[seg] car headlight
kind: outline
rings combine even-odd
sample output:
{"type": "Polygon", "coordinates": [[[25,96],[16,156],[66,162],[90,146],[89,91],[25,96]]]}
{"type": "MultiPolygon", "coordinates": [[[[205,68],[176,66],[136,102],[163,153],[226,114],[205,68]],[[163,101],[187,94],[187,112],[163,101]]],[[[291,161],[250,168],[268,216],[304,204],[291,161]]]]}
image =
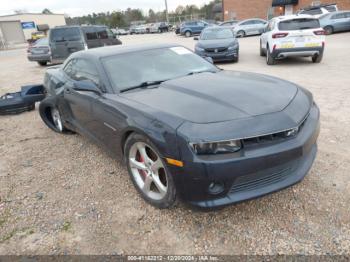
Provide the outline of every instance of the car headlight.
{"type": "Polygon", "coordinates": [[[190,145],[192,149],[196,154],[201,155],[215,154],[232,153],[236,152],[240,150],[242,146],[240,140],[227,140],[229,141],[211,142],[190,143],[190,145]]]}
{"type": "Polygon", "coordinates": [[[232,50],[236,49],[236,45],[232,46],[230,46],[229,45],[228,50],[232,50]]]}
{"type": "Polygon", "coordinates": [[[195,50],[199,52],[204,52],[204,49],[199,47],[195,47],[195,50]]]}

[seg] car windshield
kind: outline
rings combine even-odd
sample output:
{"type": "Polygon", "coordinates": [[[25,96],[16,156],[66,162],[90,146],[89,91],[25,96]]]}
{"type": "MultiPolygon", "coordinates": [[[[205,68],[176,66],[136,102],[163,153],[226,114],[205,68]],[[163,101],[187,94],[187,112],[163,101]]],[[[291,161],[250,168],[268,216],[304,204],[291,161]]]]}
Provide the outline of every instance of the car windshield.
{"type": "Polygon", "coordinates": [[[190,74],[208,71],[217,72],[219,69],[204,59],[198,56],[184,47],[178,46],[177,47],[163,48],[148,50],[126,53],[104,58],[102,59],[102,63],[115,90],[120,91],[124,89],[128,89],[143,84],[141,83],[167,80],[172,79],[190,74]]]}
{"type": "Polygon", "coordinates": [[[283,21],[280,22],[278,26],[279,30],[297,30],[310,29],[319,28],[320,26],[318,19],[314,19],[305,18],[301,19],[295,19],[283,21]]]}
{"type": "Polygon", "coordinates": [[[200,38],[203,40],[224,39],[233,38],[233,33],[231,29],[227,28],[209,28],[205,30],[204,30],[200,38]]]}

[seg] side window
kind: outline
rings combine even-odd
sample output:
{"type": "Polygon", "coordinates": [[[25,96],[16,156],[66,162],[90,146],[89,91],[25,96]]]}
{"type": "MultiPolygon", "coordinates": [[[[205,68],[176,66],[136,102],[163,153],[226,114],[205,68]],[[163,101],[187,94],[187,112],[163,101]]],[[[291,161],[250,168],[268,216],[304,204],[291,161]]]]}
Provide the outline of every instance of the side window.
{"type": "Polygon", "coordinates": [[[253,21],[246,21],[241,24],[242,25],[251,25],[255,22],[253,21]]]}
{"type": "Polygon", "coordinates": [[[204,23],[202,22],[198,22],[197,25],[200,26],[204,26],[204,23]]]}
{"type": "Polygon", "coordinates": [[[88,40],[96,40],[97,38],[97,34],[93,27],[86,27],[88,28],[83,28],[83,32],[85,33],[87,41],[88,40]]]}
{"type": "Polygon", "coordinates": [[[73,76],[73,66],[74,68],[75,59],[71,59],[65,66],[63,69],[63,70],[71,79],[73,76]]]}
{"type": "Polygon", "coordinates": [[[101,84],[99,83],[99,79],[97,71],[94,65],[84,59],[72,59],[63,69],[70,78],[76,81],[80,81],[85,80],[91,81],[97,85],[101,84]]]}
{"type": "Polygon", "coordinates": [[[345,18],[345,14],[343,13],[339,13],[334,15],[333,15],[331,19],[340,19],[345,18]]]}
{"type": "Polygon", "coordinates": [[[345,13],[345,17],[348,18],[350,18],[350,12],[346,12],[348,13],[345,13]]]}
{"type": "Polygon", "coordinates": [[[108,34],[106,28],[97,28],[97,35],[99,39],[106,39],[108,38],[108,34]]]}
{"type": "Polygon", "coordinates": [[[265,24],[265,22],[260,20],[255,20],[254,22],[255,24],[259,24],[260,25],[265,24]]]}

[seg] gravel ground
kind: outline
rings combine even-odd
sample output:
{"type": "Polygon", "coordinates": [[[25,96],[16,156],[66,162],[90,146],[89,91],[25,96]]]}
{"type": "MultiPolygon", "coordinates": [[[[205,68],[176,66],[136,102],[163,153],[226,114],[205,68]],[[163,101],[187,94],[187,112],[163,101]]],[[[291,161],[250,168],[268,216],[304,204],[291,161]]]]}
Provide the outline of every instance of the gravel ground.
{"type": "MultiPolygon", "coordinates": [[[[206,213],[193,211],[183,204],[170,210],[158,210],[145,203],[138,195],[129,180],[125,167],[107,155],[103,150],[79,135],[59,135],[48,129],[39,118],[38,110],[14,116],[0,116],[0,254],[183,254],[350,254],[350,185],[349,181],[350,159],[350,32],[327,37],[325,57],[321,64],[312,64],[309,59],[292,59],[283,61],[275,66],[268,66],[258,53],[258,37],[240,38],[241,54],[239,64],[219,64],[221,68],[264,73],[283,78],[298,83],[313,92],[316,101],[320,107],[322,127],[319,139],[319,153],[311,171],[301,183],[285,190],[259,199],[231,206],[219,211],[206,213]]],[[[18,90],[22,84],[41,83],[45,69],[27,61],[25,49],[0,52],[0,93],[18,90]]],[[[121,37],[124,44],[137,43],[176,42],[193,48],[195,41],[170,34],[121,37]]]]}

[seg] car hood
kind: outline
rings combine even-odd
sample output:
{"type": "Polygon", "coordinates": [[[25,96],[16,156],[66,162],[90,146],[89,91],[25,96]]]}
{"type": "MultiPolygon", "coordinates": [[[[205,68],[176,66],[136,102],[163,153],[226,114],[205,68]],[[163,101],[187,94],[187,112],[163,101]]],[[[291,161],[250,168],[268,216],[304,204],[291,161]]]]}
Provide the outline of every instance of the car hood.
{"type": "Polygon", "coordinates": [[[199,40],[197,46],[203,48],[211,48],[222,47],[226,47],[234,45],[237,40],[234,38],[231,38],[227,39],[223,39],[205,40],[199,40]]]}
{"type": "Polygon", "coordinates": [[[142,109],[142,105],[154,109],[151,111],[165,113],[180,118],[185,121],[196,123],[212,123],[247,118],[281,111],[290,104],[298,91],[298,87],[294,84],[283,80],[263,75],[249,73],[225,71],[216,73],[203,73],[179,78],[167,81],[163,83],[158,87],[135,91],[121,94],[123,97],[134,101],[136,101],[142,109]]]}

